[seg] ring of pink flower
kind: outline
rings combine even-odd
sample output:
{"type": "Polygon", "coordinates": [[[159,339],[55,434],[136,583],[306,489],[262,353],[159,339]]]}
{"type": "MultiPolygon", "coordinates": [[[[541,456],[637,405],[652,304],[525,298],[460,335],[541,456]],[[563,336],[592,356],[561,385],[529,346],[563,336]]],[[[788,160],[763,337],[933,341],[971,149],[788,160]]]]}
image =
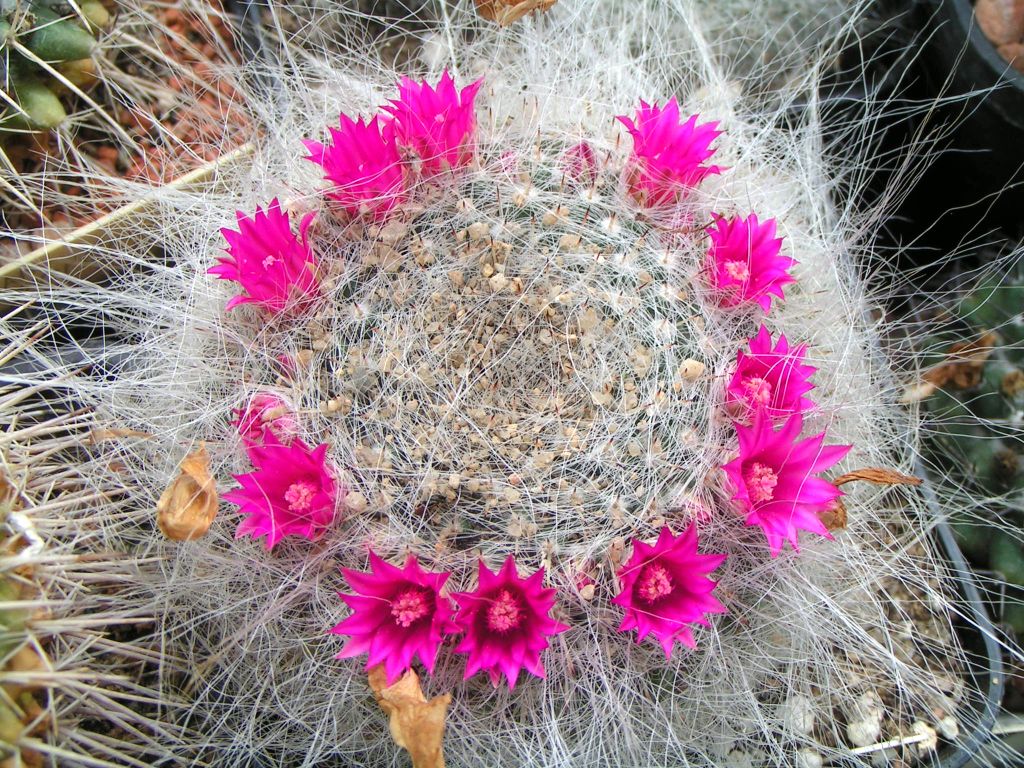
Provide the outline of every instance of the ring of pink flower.
{"type": "MultiPolygon", "coordinates": [[[[400,570],[370,551],[370,572],[342,571],[354,593],[340,595],[352,613],[329,631],[350,637],[338,658],[368,654],[367,667],[383,663],[390,684],[417,659],[432,673],[445,635],[463,635],[455,651],[467,656],[466,677],[485,670],[496,686],[503,675],[512,689],[522,669],[543,678],[540,655],[552,637],[570,628],[554,619],[555,590],[543,588],[543,568],[522,579],[510,555],[496,574],[479,561],[477,589],[453,594],[457,611],[442,590],[451,574],[424,571],[412,554],[400,570]]],[[[774,558],[787,540],[796,550],[798,529],[830,536],[817,515],[841,494],[835,486],[817,475],[838,461],[850,446],[824,446],[824,433],[799,440],[814,368],[803,364],[806,346],[791,347],[783,334],[774,345],[764,324],[740,353],[725,399],[741,421],[735,424],[740,455],[723,467],[747,524],[762,527],[774,558]],[[771,423],[786,418],[777,431],[771,423]]],[[[310,160],[320,165],[332,187],[324,193],[349,215],[381,221],[412,196],[417,181],[431,181],[473,163],[477,144],[474,102],[482,81],[458,89],[446,71],[436,86],[402,78],[398,97],[367,121],[342,115],[327,144],[306,140],[310,160]]],[[[286,401],[271,392],[259,392],[235,413],[235,424],[255,471],[235,477],[242,486],[223,497],[238,505],[244,517],[236,535],[265,536],[268,550],[289,534],[314,539],[334,523],[346,491],[326,458],[327,445],[310,448],[298,439],[298,421],[286,401]]],[[[693,648],[692,625],[709,625],[707,616],[727,610],[711,593],[716,583],[707,577],[727,556],[698,554],[695,524],[676,537],[665,526],[653,546],[634,539],[631,557],[618,571],[619,591],[611,602],[625,609],[619,632],[637,631],[637,643],[651,634],[669,658],[677,642],[693,648]]],[[[301,315],[321,297],[316,258],[307,237],[313,214],[303,217],[296,236],[277,198],[250,217],[237,213],[237,229],[222,229],[229,248],[209,273],[240,284],[244,292],[228,301],[227,310],[250,303],[273,315],[301,315]]],[[[698,124],[698,115],[682,121],[675,98],[660,106],[643,102],[634,117],[618,116],[634,141],[624,180],[631,195],[644,208],[672,208],[705,179],[723,170],[707,163],[719,132],[715,123],[698,124]]],[[[782,254],[774,219],[713,216],[703,276],[710,296],[725,312],[758,308],[768,314],[773,298],[782,302],[794,260],[782,254]]],[[[600,170],[593,149],[583,141],[565,153],[565,172],[579,184],[594,184],[600,170]]]]}

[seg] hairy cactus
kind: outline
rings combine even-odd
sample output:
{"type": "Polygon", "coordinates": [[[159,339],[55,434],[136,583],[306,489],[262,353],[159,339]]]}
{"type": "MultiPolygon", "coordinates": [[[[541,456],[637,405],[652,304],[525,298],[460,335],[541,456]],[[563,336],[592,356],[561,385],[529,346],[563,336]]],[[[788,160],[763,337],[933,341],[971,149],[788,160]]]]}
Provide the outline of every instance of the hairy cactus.
{"type": "Polygon", "coordinates": [[[0,116],[0,129],[43,130],[56,127],[65,119],[66,113],[58,95],[70,86],[81,87],[94,82],[96,69],[92,57],[96,42],[96,33],[109,22],[110,14],[98,0],[85,0],[77,4],[81,15],[65,0],[1,0],[0,5],[0,67],[4,106],[0,116]]]}
{"type": "MultiPolygon", "coordinates": [[[[1024,346],[1024,266],[982,281],[956,304],[950,333],[969,341],[950,344],[949,338],[940,339],[935,346],[944,356],[932,370],[932,382],[941,386],[927,401],[934,432],[932,447],[935,461],[950,473],[951,478],[980,494],[1005,500],[1005,520],[980,521],[962,516],[952,522],[961,545],[976,562],[1001,574],[1010,584],[1024,586],[1024,549],[1006,524],[1011,521],[1018,530],[1022,522],[1021,504],[1024,499],[1024,346]]],[[[1024,632],[1024,614],[1019,605],[1008,610],[1004,617],[1018,633],[1024,632]]]]}
{"type": "MultiPolygon", "coordinates": [[[[470,7],[453,7],[430,37],[428,73],[403,77],[353,51],[282,67],[279,89],[254,91],[245,101],[260,125],[253,154],[222,168],[215,188],[153,191],[153,214],[124,240],[97,249],[115,271],[109,282],[61,286],[45,299],[64,325],[83,317],[105,329],[102,349],[62,389],[104,441],[75,452],[73,465],[101,501],[70,513],[59,531],[85,552],[114,552],[135,570],[102,598],[135,627],[122,679],[141,679],[139,659],[152,659],[166,741],[144,726],[123,728],[126,752],[173,744],[170,763],[393,765],[395,746],[366,682],[369,657],[406,638],[391,669],[422,664],[426,696],[450,695],[443,750],[451,765],[818,765],[936,724],[952,739],[971,724],[945,606],[944,575],[923,545],[929,518],[917,493],[856,487],[833,508],[832,467],[853,443],[849,466],[911,468],[907,423],[895,404],[850,250],[851,213],[826,204],[817,127],[780,132],[776,115],[755,113],[706,49],[696,2],[559,2],[542,20],[509,31],[483,26],[470,7]],[[184,454],[205,456],[223,505],[203,536],[167,539],[153,520],[184,476],[184,454]],[[807,411],[774,429],[761,416],[744,425],[743,398],[807,411]],[[784,335],[793,349],[786,364],[743,378],[738,360],[779,353],[784,335]],[[395,610],[375,649],[361,645],[382,623],[358,608],[385,594],[395,610]],[[660,614],[639,610],[685,583],[699,600],[674,601],[660,614]],[[456,628],[432,635],[447,617],[438,576],[458,604],[456,628]],[[422,121],[409,106],[435,104],[440,89],[452,108],[422,121]],[[703,166],[710,135],[692,114],[717,122],[713,166],[703,166]],[[792,514],[773,519],[768,504],[777,486],[792,514]],[[268,476],[280,481],[273,495],[259,489],[268,476]],[[493,593],[495,612],[474,609],[493,593]]],[[[113,656],[96,643],[96,665],[113,656]]]]}

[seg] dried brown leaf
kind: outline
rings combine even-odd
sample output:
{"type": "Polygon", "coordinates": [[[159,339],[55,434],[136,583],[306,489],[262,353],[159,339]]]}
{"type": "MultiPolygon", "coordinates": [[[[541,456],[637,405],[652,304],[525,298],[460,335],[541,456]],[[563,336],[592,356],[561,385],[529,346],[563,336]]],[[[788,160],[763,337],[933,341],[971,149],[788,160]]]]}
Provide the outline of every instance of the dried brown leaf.
{"type": "Polygon", "coordinates": [[[209,470],[209,457],[204,443],[200,443],[200,448],[184,458],[179,467],[179,475],[166,489],[157,504],[157,522],[160,529],[169,539],[180,541],[194,540],[205,535],[217,513],[218,505],[218,496],[214,479],[209,470]]]}
{"type": "Polygon", "coordinates": [[[475,0],[477,11],[480,16],[487,20],[494,21],[500,26],[507,26],[517,21],[529,13],[536,11],[545,12],[555,5],[558,0],[475,0]]]}
{"type": "Polygon", "coordinates": [[[978,339],[952,345],[947,353],[947,359],[942,363],[926,371],[922,377],[924,382],[939,387],[949,384],[960,389],[967,389],[977,385],[980,381],[984,364],[998,343],[998,335],[993,332],[987,332],[978,339]]]}
{"type": "Polygon", "coordinates": [[[861,480],[882,485],[897,485],[902,484],[916,486],[922,483],[922,479],[892,470],[881,468],[864,468],[838,476],[833,482],[834,485],[839,486],[849,482],[861,480]]]}
{"type": "Polygon", "coordinates": [[[442,741],[446,715],[451,697],[448,693],[428,701],[421,690],[417,674],[412,670],[407,671],[397,682],[390,686],[386,686],[386,675],[383,665],[378,665],[369,670],[369,683],[381,708],[389,717],[390,730],[395,743],[409,752],[414,768],[444,768],[445,764],[442,749],[442,741]]]}

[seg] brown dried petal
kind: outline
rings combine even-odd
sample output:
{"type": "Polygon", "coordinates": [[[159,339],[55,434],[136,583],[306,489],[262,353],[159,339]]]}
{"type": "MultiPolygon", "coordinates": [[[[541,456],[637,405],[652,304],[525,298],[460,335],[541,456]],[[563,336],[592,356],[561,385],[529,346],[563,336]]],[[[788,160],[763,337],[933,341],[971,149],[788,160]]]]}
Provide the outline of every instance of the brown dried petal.
{"type": "Polygon", "coordinates": [[[819,513],[819,519],[830,532],[839,529],[845,528],[847,524],[847,511],[845,505],[841,499],[835,499],[828,508],[819,513]]]}
{"type": "Polygon", "coordinates": [[[529,13],[536,11],[545,12],[555,5],[558,0],[475,0],[478,14],[483,18],[495,22],[500,26],[506,26],[513,23],[529,13]]]}
{"type": "Polygon", "coordinates": [[[157,522],[160,529],[169,539],[180,541],[194,540],[205,535],[217,513],[218,505],[218,496],[215,482],[209,471],[209,457],[204,443],[200,443],[200,448],[184,458],[179,467],[179,475],[166,489],[157,504],[157,522]]]}
{"type": "Polygon", "coordinates": [[[445,764],[442,749],[442,741],[446,715],[451,697],[449,693],[439,696],[428,702],[421,690],[418,675],[410,669],[393,685],[387,686],[384,665],[378,665],[369,670],[369,683],[381,708],[389,717],[390,730],[395,743],[409,752],[414,768],[444,768],[445,764]]]}
{"type": "Polygon", "coordinates": [[[984,364],[998,343],[998,336],[993,332],[988,332],[976,340],[952,345],[947,354],[947,360],[925,372],[923,380],[938,387],[949,383],[960,389],[967,389],[977,385],[980,381],[984,364]]]}
{"type": "Polygon", "coordinates": [[[860,480],[883,485],[896,485],[901,484],[917,486],[921,484],[922,479],[892,470],[881,468],[864,468],[841,475],[833,481],[833,485],[840,486],[849,482],[860,480]]]}
{"type": "Polygon", "coordinates": [[[1014,398],[1024,393],[1024,372],[1019,369],[1014,369],[1005,375],[1001,382],[1001,390],[1007,397],[1014,398]]]}

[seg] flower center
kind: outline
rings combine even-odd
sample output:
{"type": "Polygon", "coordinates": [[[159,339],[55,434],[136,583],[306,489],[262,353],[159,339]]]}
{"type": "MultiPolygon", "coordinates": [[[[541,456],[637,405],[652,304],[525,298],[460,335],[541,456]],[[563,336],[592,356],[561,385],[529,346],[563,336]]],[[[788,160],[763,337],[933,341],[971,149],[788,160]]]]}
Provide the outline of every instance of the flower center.
{"type": "Polygon", "coordinates": [[[748,398],[752,403],[766,406],[770,404],[772,397],[772,386],[770,382],[758,377],[753,377],[744,381],[742,385],[746,393],[748,398]]]}
{"type": "Polygon", "coordinates": [[[396,623],[403,627],[407,627],[428,614],[430,610],[427,593],[422,589],[413,587],[399,593],[391,603],[391,614],[394,618],[396,623]]]}
{"type": "Polygon", "coordinates": [[[751,502],[755,504],[770,501],[773,497],[774,490],[778,482],[778,476],[772,468],[759,462],[754,462],[744,475],[745,482],[751,502]]]}
{"type": "Polygon", "coordinates": [[[736,261],[726,261],[723,266],[726,273],[733,279],[740,282],[746,282],[750,276],[750,272],[749,267],[746,261],[734,260],[736,261]]]}
{"type": "Polygon", "coordinates": [[[657,562],[646,565],[642,570],[637,583],[636,592],[642,600],[648,603],[652,603],[671,593],[674,587],[673,580],[666,567],[657,562]]]}
{"type": "Polygon", "coordinates": [[[279,260],[272,254],[268,254],[262,261],[262,265],[264,269],[268,269],[279,260]]]}
{"type": "Polygon", "coordinates": [[[308,510],[316,493],[316,489],[314,485],[308,481],[300,480],[290,485],[284,495],[284,499],[288,504],[288,508],[295,512],[304,512],[308,510]]]}
{"type": "Polygon", "coordinates": [[[519,599],[508,590],[503,588],[497,595],[487,610],[487,623],[490,630],[502,633],[507,632],[519,626],[523,619],[523,613],[519,599]]]}

